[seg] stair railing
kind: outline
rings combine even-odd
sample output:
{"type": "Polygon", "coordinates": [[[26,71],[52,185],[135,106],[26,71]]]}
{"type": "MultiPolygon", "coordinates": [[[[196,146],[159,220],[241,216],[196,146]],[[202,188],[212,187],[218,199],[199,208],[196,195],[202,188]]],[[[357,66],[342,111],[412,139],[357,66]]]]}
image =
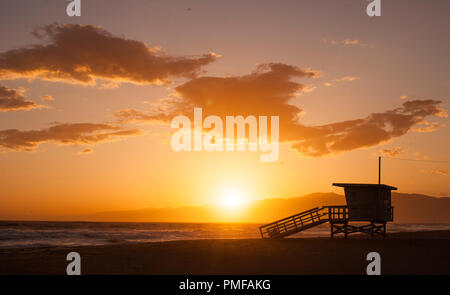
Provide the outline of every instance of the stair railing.
{"type": "Polygon", "coordinates": [[[295,232],[299,229],[308,226],[318,223],[322,223],[323,221],[328,219],[329,212],[325,211],[325,207],[318,207],[302,212],[298,214],[287,217],[260,227],[260,231],[262,238],[272,238],[285,235],[291,232],[295,232]]]}

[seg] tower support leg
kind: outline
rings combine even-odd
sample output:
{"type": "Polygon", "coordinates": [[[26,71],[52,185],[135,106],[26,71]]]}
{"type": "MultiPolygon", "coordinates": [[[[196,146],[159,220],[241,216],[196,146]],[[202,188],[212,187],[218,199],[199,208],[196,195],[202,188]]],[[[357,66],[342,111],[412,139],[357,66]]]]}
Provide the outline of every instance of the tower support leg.
{"type": "Polygon", "coordinates": [[[347,222],[330,222],[330,235],[333,239],[336,234],[343,233],[345,239],[347,239],[348,235],[352,233],[356,233],[358,232],[368,234],[371,238],[375,238],[375,235],[381,235],[384,239],[386,236],[386,222],[371,222],[367,224],[363,225],[358,225],[350,224],[347,222]]]}

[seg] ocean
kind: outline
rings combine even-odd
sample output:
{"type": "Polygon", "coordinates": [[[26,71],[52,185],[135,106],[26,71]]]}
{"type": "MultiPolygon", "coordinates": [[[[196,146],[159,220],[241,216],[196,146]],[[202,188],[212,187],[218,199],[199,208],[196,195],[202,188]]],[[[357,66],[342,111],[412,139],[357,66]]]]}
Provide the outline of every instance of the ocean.
{"type": "MultiPolygon", "coordinates": [[[[226,239],[259,238],[259,224],[235,224],[179,223],[148,223],[102,222],[70,222],[16,221],[0,221],[0,248],[17,248],[40,247],[93,245],[101,245],[125,243],[137,243],[203,239],[226,239]]],[[[388,224],[387,228],[389,232],[421,231],[438,230],[450,230],[450,224],[388,224]]],[[[329,237],[329,226],[324,224],[297,234],[291,237],[329,237]]]]}

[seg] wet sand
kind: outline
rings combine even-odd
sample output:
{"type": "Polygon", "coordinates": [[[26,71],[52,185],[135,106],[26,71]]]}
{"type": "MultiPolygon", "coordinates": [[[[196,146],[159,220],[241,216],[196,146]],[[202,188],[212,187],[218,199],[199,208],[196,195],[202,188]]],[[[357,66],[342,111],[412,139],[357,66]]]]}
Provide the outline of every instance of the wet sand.
{"type": "Polygon", "coordinates": [[[371,239],[367,236],[351,236],[346,240],[342,238],[294,238],[278,240],[245,239],[227,240],[201,240],[95,246],[6,249],[0,249],[0,274],[65,274],[67,265],[66,256],[71,250],[80,253],[82,274],[259,274],[364,274],[368,263],[365,258],[368,252],[376,251],[381,254],[381,274],[450,274],[450,231],[431,231],[427,232],[401,233],[391,234],[384,240],[380,238],[371,239]]]}

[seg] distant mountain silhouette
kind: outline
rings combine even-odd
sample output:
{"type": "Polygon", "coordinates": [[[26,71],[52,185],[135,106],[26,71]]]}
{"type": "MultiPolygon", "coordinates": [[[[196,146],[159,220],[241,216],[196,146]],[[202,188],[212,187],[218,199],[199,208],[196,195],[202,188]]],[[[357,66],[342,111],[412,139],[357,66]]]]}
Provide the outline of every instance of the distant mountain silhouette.
{"type": "MultiPolygon", "coordinates": [[[[272,221],[298,213],[305,210],[326,205],[345,205],[345,200],[344,196],[333,193],[314,193],[305,196],[293,198],[288,198],[266,199],[248,204],[243,208],[239,210],[228,210],[220,207],[212,206],[187,207],[171,208],[149,208],[137,210],[105,212],[89,215],[74,217],[78,220],[93,221],[119,221],[142,222],[242,222],[263,223],[272,221]]],[[[394,222],[399,223],[450,223],[450,198],[446,197],[439,198],[416,194],[393,193],[392,198],[392,203],[395,209],[394,214],[394,222]]]]}

